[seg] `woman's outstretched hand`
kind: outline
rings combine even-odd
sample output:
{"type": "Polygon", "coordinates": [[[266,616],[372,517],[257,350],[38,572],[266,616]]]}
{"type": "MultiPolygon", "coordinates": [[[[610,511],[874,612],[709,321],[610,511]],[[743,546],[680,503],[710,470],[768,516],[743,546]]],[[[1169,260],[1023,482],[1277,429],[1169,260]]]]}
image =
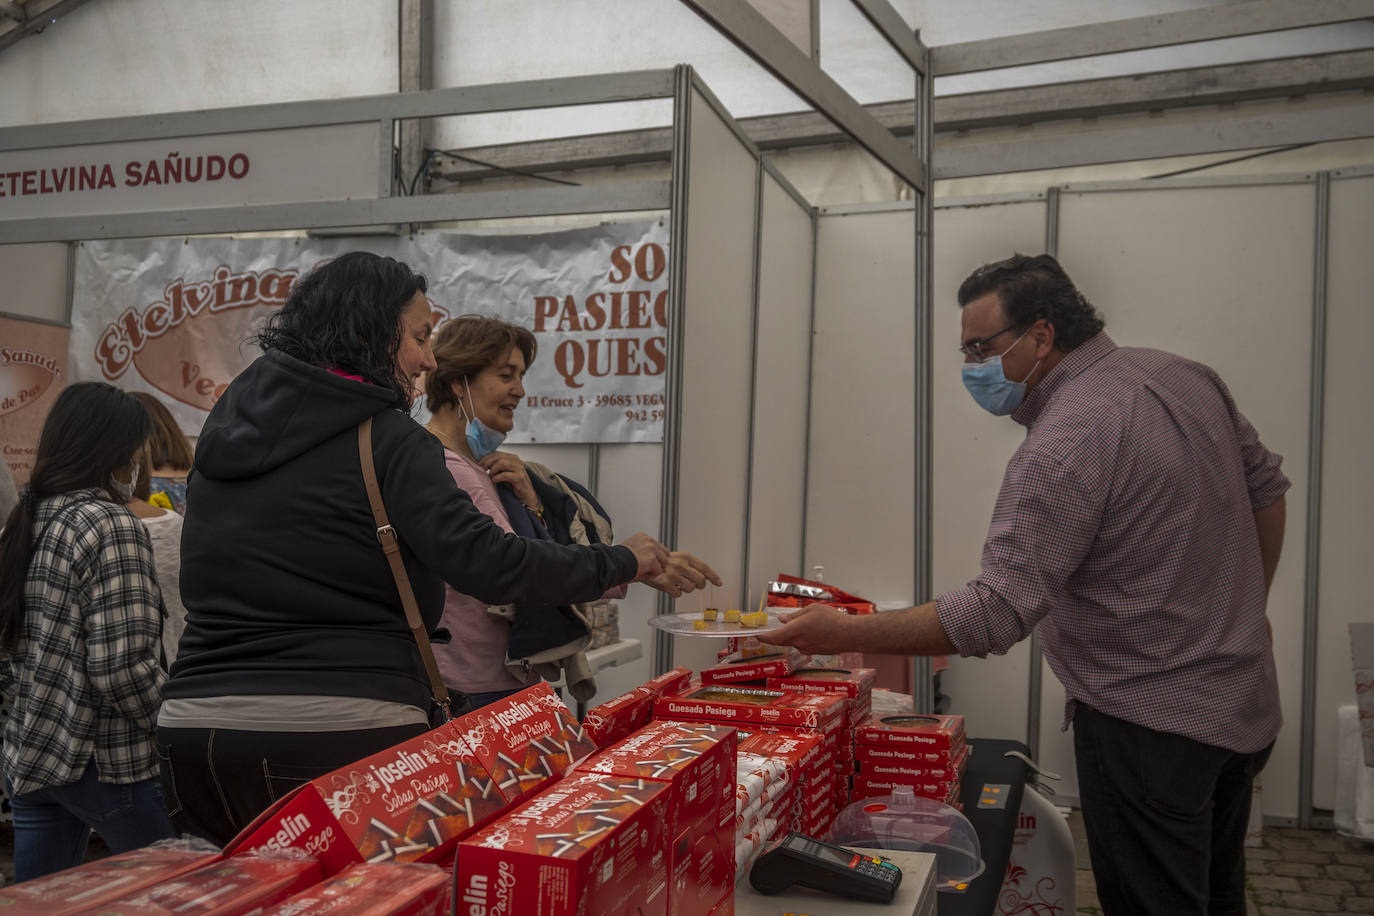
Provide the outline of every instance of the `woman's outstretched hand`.
{"type": "Polygon", "coordinates": [[[665,568],[658,576],[644,580],[648,585],[667,594],[675,599],[704,587],[709,583],[722,587],[723,582],[719,576],[706,562],[684,551],[672,551],[665,568]]]}

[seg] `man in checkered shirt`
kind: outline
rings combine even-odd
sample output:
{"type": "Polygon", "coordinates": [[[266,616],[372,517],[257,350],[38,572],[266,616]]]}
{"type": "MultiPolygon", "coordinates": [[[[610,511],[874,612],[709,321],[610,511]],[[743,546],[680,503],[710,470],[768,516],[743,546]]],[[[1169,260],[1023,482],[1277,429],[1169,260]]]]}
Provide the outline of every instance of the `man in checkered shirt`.
{"type": "Polygon", "coordinates": [[[1026,426],[1027,438],[1008,463],[986,541],[979,578],[918,608],[856,618],[817,604],[800,610],[788,625],[761,639],[815,653],[851,651],[978,656],[1003,653],[1038,627],[1047,660],[1067,690],[1066,727],[1072,721],[1081,802],[1100,900],[1106,913],[1245,913],[1243,841],[1254,778],[1266,762],[1282,721],[1265,605],[1283,540],[1286,478],[1214,370],[1163,351],[1118,347],[1103,330],[1103,321],[1051,256],[1017,256],[979,268],[960,286],[964,385],[983,407],[1026,426]]]}

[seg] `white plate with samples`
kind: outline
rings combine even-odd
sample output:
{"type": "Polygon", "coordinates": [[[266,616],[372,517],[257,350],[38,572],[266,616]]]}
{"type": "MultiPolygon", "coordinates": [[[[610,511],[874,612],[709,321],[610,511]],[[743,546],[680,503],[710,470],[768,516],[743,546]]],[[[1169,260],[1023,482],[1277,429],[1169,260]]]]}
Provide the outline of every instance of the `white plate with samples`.
{"type": "Polygon", "coordinates": [[[668,614],[649,617],[648,622],[654,628],[679,636],[712,637],[746,637],[769,633],[782,627],[783,623],[778,615],[796,610],[795,608],[768,608],[763,611],[739,613],[745,620],[725,620],[726,611],[718,611],[715,620],[704,619],[702,612],[668,614]],[[754,626],[746,625],[745,621],[758,621],[754,626]]]}

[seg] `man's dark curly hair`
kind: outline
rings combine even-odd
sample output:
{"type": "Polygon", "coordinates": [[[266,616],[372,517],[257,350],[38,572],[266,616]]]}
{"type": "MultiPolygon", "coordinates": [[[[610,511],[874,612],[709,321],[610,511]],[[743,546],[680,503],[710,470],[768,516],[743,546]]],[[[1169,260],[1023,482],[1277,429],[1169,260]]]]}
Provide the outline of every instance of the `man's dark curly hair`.
{"type": "Polygon", "coordinates": [[[1055,329],[1055,348],[1065,352],[1071,350],[1100,332],[1104,326],[1103,318],[1078,290],[1055,258],[1047,254],[1032,256],[1017,254],[1004,260],[983,265],[965,280],[957,293],[960,307],[991,292],[997,294],[1007,318],[1016,331],[1023,331],[1040,319],[1047,319],[1055,329]]]}
{"type": "Polygon", "coordinates": [[[273,315],[253,340],[265,350],[276,350],[307,363],[360,376],[368,383],[393,390],[399,408],[407,409],[411,398],[406,383],[397,377],[397,356],[401,342],[400,315],[411,298],[427,289],[427,279],[396,259],[357,250],[320,264],[294,284],[282,309],[273,315]]]}

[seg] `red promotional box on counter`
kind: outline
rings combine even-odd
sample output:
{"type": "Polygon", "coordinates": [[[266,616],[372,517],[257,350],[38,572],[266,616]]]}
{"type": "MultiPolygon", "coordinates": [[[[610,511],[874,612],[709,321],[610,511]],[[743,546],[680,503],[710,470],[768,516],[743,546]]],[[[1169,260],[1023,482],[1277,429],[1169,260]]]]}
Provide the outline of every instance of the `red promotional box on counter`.
{"type": "Polygon", "coordinates": [[[450,723],[476,758],[492,775],[500,792],[507,802],[513,802],[555,780],[596,750],[595,743],[547,683],[541,683],[481,708],[450,723]]]}
{"type": "Polygon", "coordinates": [[[909,787],[917,797],[928,798],[954,807],[959,799],[960,783],[928,782],[913,784],[905,781],[879,777],[869,777],[860,772],[855,776],[853,796],[856,800],[888,795],[891,795],[897,786],[909,787]]]}
{"type": "Polygon", "coordinates": [[[720,664],[702,670],[700,678],[702,684],[719,684],[758,680],[789,675],[809,662],[810,657],[791,648],[746,658],[739,653],[734,653],[722,659],[720,664]]]}
{"type": "Polygon", "coordinates": [[[641,686],[590,709],[583,718],[582,725],[590,739],[600,747],[605,747],[623,738],[649,722],[652,714],[652,707],[657,694],[647,686],[641,686]]]}
{"type": "Polygon", "coordinates": [[[450,908],[450,875],[446,870],[433,865],[414,863],[387,863],[379,865],[355,864],[331,878],[263,911],[262,916],[411,916],[435,916],[448,913],[450,908]]]}
{"type": "Polygon", "coordinates": [[[473,914],[538,914],[546,916],[666,916],[668,901],[667,828],[668,783],[652,780],[631,779],[594,773],[574,773],[462,841],[458,852],[458,911],[473,914]]]}
{"type": "Polygon", "coordinates": [[[65,916],[82,912],[116,898],[174,878],[221,859],[221,853],[189,848],[194,845],[178,841],[168,841],[151,846],[126,852],[0,889],[0,912],[34,914],[38,916],[65,916]]]}
{"type": "Polygon", "coordinates": [[[874,779],[888,779],[898,782],[924,783],[937,782],[951,782],[959,779],[966,768],[969,752],[968,746],[964,745],[955,754],[953,761],[941,763],[873,760],[862,762],[860,772],[874,779]]]}
{"type": "Polygon", "coordinates": [[[640,686],[651,691],[656,697],[678,693],[685,689],[690,685],[693,675],[692,669],[685,667],[676,667],[646,682],[640,686]]]}
{"type": "Polygon", "coordinates": [[[832,729],[842,720],[845,701],[843,697],[832,694],[807,694],[723,685],[703,685],[678,695],[661,697],[656,700],[654,710],[655,717],[669,719],[707,719],[731,724],[752,723],[763,725],[788,725],[827,731],[832,729]]]}
{"type": "Polygon", "coordinates": [[[859,745],[880,745],[927,750],[950,750],[964,741],[964,723],[963,716],[904,714],[872,718],[859,724],[855,730],[855,743],[859,745]]]}
{"type": "Polygon", "coordinates": [[[950,765],[968,745],[962,741],[949,749],[931,750],[885,745],[855,745],[854,750],[855,761],[861,766],[871,762],[902,763],[913,765],[950,765]]]}
{"type": "Polygon", "coordinates": [[[318,857],[327,876],[359,862],[434,860],[442,857],[462,836],[496,816],[508,804],[488,770],[458,736],[456,721],[316,779],[296,790],[261,815],[226,847],[225,854],[236,855],[266,850],[298,848],[318,857]]]}
{"type": "Polygon", "coordinates": [[[254,913],[320,881],[323,876],[318,862],[305,854],[296,853],[292,855],[240,856],[221,860],[155,885],[106,901],[92,912],[105,916],[237,916],[254,913]]]}
{"type": "Polygon", "coordinates": [[[737,737],[733,728],[682,722],[656,721],[578,765],[575,772],[658,779],[671,783],[668,811],[670,834],[673,838],[696,823],[703,825],[702,834],[726,828],[735,811],[733,793],[736,776],[737,737]]]}
{"type": "Polygon", "coordinates": [[[811,693],[841,693],[852,699],[870,695],[877,676],[877,670],[870,668],[845,669],[837,668],[803,667],[786,676],[769,677],[768,688],[811,693]]]}

